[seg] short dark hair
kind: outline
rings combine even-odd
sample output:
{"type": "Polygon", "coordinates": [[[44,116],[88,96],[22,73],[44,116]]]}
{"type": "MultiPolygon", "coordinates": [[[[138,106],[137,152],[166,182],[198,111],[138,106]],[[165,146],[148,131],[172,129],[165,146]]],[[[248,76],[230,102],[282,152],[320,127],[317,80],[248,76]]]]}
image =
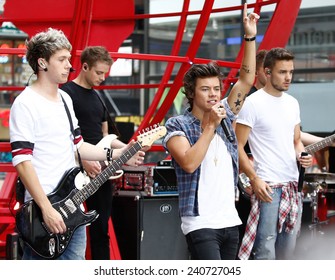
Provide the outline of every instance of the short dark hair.
{"type": "Polygon", "coordinates": [[[105,47],[101,46],[90,46],[85,48],[81,54],[81,64],[82,64],[86,63],[90,69],[93,65],[99,61],[100,61],[104,62],[110,66],[113,64],[113,60],[110,56],[109,52],[108,51],[105,47]]]}
{"type": "Polygon", "coordinates": [[[293,53],[292,53],[286,49],[282,48],[274,48],[270,50],[269,50],[264,59],[264,68],[269,68],[271,71],[275,65],[275,63],[278,61],[289,60],[294,60],[294,56],[293,53]]]}
{"type": "Polygon", "coordinates": [[[185,95],[188,100],[191,109],[191,111],[193,107],[193,103],[195,92],[195,88],[197,79],[200,78],[214,77],[218,77],[220,84],[220,89],[222,90],[223,85],[222,83],[223,75],[218,64],[216,62],[212,61],[207,64],[193,64],[185,74],[184,77],[183,81],[184,87],[182,91],[185,95]]]}
{"type": "Polygon", "coordinates": [[[261,68],[263,68],[264,59],[268,51],[263,49],[264,50],[259,50],[256,55],[256,71],[257,71],[261,68]]]}

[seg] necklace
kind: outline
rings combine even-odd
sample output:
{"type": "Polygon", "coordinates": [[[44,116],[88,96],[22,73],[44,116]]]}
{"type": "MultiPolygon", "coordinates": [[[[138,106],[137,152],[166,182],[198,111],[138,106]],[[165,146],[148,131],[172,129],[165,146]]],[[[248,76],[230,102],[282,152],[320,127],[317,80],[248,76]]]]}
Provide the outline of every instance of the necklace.
{"type": "Polygon", "coordinates": [[[217,157],[218,153],[219,145],[219,137],[215,132],[214,138],[215,142],[214,157],[215,158],[213,160],[215,165],[216,167],[219,160],[217,157]]]}

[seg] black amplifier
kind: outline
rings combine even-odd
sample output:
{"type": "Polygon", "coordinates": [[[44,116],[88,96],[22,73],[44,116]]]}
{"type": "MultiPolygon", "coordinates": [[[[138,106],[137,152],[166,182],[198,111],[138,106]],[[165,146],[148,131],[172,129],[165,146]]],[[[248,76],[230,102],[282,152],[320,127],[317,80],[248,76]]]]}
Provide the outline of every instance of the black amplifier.
{"type": "Polygon", "coordinates": [[[153,179],[152,194],[155,195],[165,195],[178,194],[177,182],[174,168],[170,166],[156,166],[153,171],[153,179]]]}

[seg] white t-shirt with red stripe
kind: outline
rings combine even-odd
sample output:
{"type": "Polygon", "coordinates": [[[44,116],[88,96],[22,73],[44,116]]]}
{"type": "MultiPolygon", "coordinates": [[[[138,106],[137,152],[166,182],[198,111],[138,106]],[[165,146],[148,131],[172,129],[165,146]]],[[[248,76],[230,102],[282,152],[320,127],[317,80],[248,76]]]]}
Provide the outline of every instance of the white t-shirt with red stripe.
{"type": "MultiPolygon", "coordinates": [[[[53,192],[65,171],[75,166],[75,157],[74,155],[75,147],[68,117],[61,97],[58,102],[53,102],[40,95],[33,91],[30,87],[26,87],[24,91],[15,99],[10,112],[10,141],[12,145],[15,143],[15,150],[12,150],[13,158],[13,166],[30,159],[36,171],[41,184],[46,194],[53,192]]],[[[74,113],[71,98],[63,91],[59,89],[59,94],[61,94],[66,102],[70,112],[74,128],[78,128],[78,122],[74,113]]],[[[30,199],[30,194],[26,191],[26,199],[30,199]]],[[[81,140],[78,147],[82,144],[81,140]]]]}

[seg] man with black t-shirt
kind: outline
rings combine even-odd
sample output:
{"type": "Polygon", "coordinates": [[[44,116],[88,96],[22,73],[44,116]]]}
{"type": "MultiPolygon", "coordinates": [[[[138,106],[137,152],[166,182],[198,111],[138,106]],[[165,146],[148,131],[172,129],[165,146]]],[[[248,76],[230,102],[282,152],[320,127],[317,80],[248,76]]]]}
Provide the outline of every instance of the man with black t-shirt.
{"type": "MultiPolygon", "coordinates": [[[[98,92],[93,89],[94,86],[99,86],[105,79],[105,77],[109,71],[113,61],[108,52],[104,47],[98,46],[92,46],[84,49],[81,55],[81,70],[78,76],[74,80],[67,83],[62,86],[62,90],[68,93],[72,99],[75,113],[79,123],[84,140],[95,145],[104,137],[111,133],[118,135],[118,132],[114,124],[114,131],[108,132],[108,112],[98,92]]],[[[108,225],[112,209],[113,186],[112,181],[108,180],[99,190],[86,200],[86,205],[89,210],[96,210],[99,214],[98,219],[90,225],[90,236],[91,258],[99,260],[106,259],[110,259],[110,254],[108,225]]],[[[88,176],[92,179],[103,170],[99,161],[84,161],[83,159],[82,164],[88,176]]],[[[145,152],[140,150],[126,163],[130,165],[135,166],[143,163],[145,152]]],[[[117,148],[124,147],[126,144],[115,138],[110,144],[112,148],[117,148]]]]}

